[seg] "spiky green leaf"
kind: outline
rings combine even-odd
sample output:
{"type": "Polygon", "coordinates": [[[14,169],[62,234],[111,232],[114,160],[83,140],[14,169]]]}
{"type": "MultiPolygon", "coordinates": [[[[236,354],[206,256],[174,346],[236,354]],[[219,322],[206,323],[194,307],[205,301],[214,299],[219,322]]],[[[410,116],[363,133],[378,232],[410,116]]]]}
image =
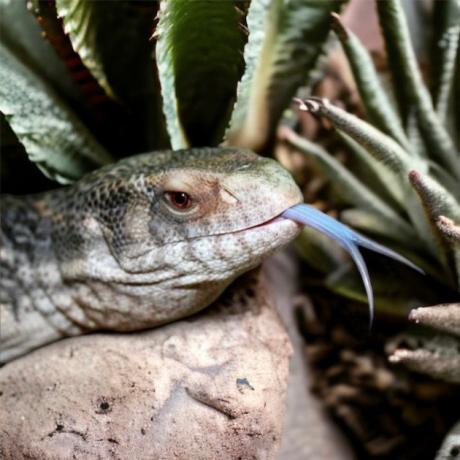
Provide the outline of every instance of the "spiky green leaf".
{"type": "Polygon", "coordinates": [[[380,223],[380,227],[381,231],[398,240],[404,241],[410,245],[415,243],[417,238],[409,224],[402,219],[396,212],[347,170],[348,169],[321,147],[296,134],[295,132],[287,128],[285,131],[285,137],[288,142],[304,153],[314,158],[320,167],[322,172],[330,179],[333,186],[340,189],[341,197],[344,202],[364,209],[375,217],[380,223]]]}
{"type": "Polygon", "coordinates": [[[236,96],[236,86],[243,72],[244,64],[242,53],[246,37],[241,25],[242,13],[232,1],[218,1],[208,0],[198,1],[176,0],[163,0],[160,5],[156,52],[163,97],[163,108],[172,145],[175,149],[190,146],[217,145],[222,139],[236,96]]]}
{"type": "Polygon", "coordinates": [[[40,77],[50,82],[61,97],[71,101],[74,106],[78,104],[79,94],[69,75],[65,66],[58,57],[49,43],[43,39],[40,28],[32,13],[27,8],[26,1],[10,0],[0,0],[0,42],[8,48],[40,77]]]}
{"type": "Polygon", "coordinates": [[[333,15],[333,27],[343,47],[351,67],[359,92],[364,104],[369,121],[378,128],[398,141],[406,151],[410,151],[410,145],[398,114],[394,109],[390,100],[378,76],[372,60],[367,50],[356,36],[341,23],[338,15],[333,15]]]}
{"type": "Polygon", "coordinates": [[[402,8],[398,0],[386,0],[384,1],[376,1],[381,25],[384,33],[388,56],[394,72],[394,85],[400,88],[399,91],[404,93],[402,103],[414,108],[416,112],[422,134],[428,145],[430,155],[436,158],[460,180],[460,162],[453,142],[434,110],[431,98],[422,78],[411,43],[406,19],[402,8]]]}
{"type": "Polygon", "coordinates": [[[368,153],[363,147],[342,131],[337,131],[351,155],[348,161],[347,166],[366,186],[380,196],[391,206],[399,210],[404,209],[406,204],[405,195],[405,188],[394,172],[389,170],[373,156],[368,153]]]}
{"type": "Polygon", "coordinates": [[[436,226],[438,230],[442,236],[447,242],[452,250],[454,261],[456,273],[457,281],[457,285],[460,289],[460,226],[456,224],[453,220],[448,218],[445,216],[440,216],[436,221],[436,226]]]}
{"type": "Polygon", "coordinates": [[[419,324],[452,334],[460,337],[460,303],[451,303],[449,304],[443,304],[415,309],[410,312],[409,319],[419,324]]]}
{"type": "Polygon", "coordinates": [[[257,151],[262,149],[272,136],[283,111],[289,103],[297,88],[306,81],[309,73],[314,67],[323,48],[329,32],[330,13],[339,9],[344,2],[339,0],[256,0],[251,3],[247,19],[250,36],[244,51],[246,70],[238,89],[238,100],[235,106],[226,136],[229,143],[243,146],[257,151]]]}
{"type": "Polygon", "coordinates": [[[0,109],[14,132],[24,146],[29,157],[47,175],[63,183],[69,182],[79,178],[85,173],[104,164],[111,162],[111,157],[94,139],[86,128],[64,104],[53,90],[23,64],[4,46],[0,44],[0,109]]]}
{"type": "Polygon", "coordinates": [[[451,102],[452,93],[455,79],[456,65],[456,59],[459,52],[460,30],[460,0],[445,0],[434,2],[434,17],[433,21],[435,25],[434,29],[433,38],[434,43],[433,50],[433,68],[437,70],[433,74],[433,93],[436,111],[441,121],[446,123],[451,102]]]}
{"type": "Polygon", "coordinates": [[[161,97],[157,88],[152,60],[153,43],[150,39],[153,31],[153,22],[157,9],[157,2],[138,3],[127,0],[88,1],[84,0],[56,0],[56,8],[58,15],[62,18],[65,32],[69,35],[73,47],[99,84],[107,93],[118,101],[130,114],[137,145],[144,149],[150,149],[168,146],[166,131],[161,109],[161,97]]]}
{"type": "Polygon", "coordinates": [[[412,157],[395,141],[368,123],[331,104],[328,100],[311,97],[299,102],[301,110],[307,111],[313,114],[324,116],[338,129],[342,131],[362,146],[391,172],[398,176],[399,181],[404,190],[405,209],[420,238],[424,241],[427,251],[436,255],[436,243],[430,230],[430,225],[422,208],[407,180],[407,175],[414,168],[418,168],[425,173],[428,169],[428,163],[422,159],[412,157]]]}
{"type": "MultiPolygon", "coordinates": [[[[428,217],[432,225],[433,232],[437,239],[441,259],[447,273],[450,273],[449,266],[450,250],[438,228],[438,222],[441,216],[451,219],[455,222],[460,222],[460,204],[450,192],[443,187],[440,183],[428,176],[422,175],[415,171],[412,171],[409,176],[410,181],[419,196],[428,217]]],[[[459,279],[460,271],[456,274],[459,279]]],[[[453,262],[457,265],[457,259],[453,262]]],[[[456,270],[460,270],[459,265],[456,270]]],[[[454,274],[451,279],[455,279],[454,274]]]]}
{"type": "Polygon", "coordinates": [[[450,192],[437,181],[428,176],[420,174],[416,171],[412,171],[409,177],[412,185],[417,192],[430,215],[431,218],[435,223],[441,215],[450,218],[456,222],[460,222],[460,204],[450,192]]]}
{"type": "Polygon", "coordinates": [[[300,109],[326,118],[333,124],[335,128],[342,131],[361,145],[372,155],[379,161],[403,179],[416,164],[421,170],[426,170],[426,165],[414,159],[395,141],[370,124],[330,103],[327,99],[321,99],[312,97],[300,102],[300,109]]]}
{"type": "Polygon", "coordinates": [[[358,230],[368,234],[390,239],[399,242],[403,242],[409,246],[420,245],[421,241],[418,241],[414,231],[403,221],[406,229],[407,225],[406,233],[412,234],[413,239],[410,242],[409,236],[401,235],[393,225],[392,221],[385,222],[381,215],[366,208],[351,208],[345,210],[340,213],[340,220],[346,224],[358,230]]]}
{"type": "MultiPolygon", "coordinates": [[[[415,349],[397,348],[389,357],[390,362],[394,363],[403,364],[414,371],[430,375],[431,377],[453,383],[460,383],[460,339],[446,334],[432,337],[417,337],[415,342],[417,345],[415,349]]],[[[410,342],[408,338],[403,336],[401,340],[405,343],[410,342]]]]}

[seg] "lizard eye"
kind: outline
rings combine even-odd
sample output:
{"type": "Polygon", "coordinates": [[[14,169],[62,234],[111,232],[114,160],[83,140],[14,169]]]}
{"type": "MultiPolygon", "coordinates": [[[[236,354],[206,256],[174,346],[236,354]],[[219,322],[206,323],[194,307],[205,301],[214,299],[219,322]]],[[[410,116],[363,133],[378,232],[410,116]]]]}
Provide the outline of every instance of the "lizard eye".
{"type": "Polygon", "coordinates": [[[164,195],[167,201],[175,208],[179,210],[184,210],[190,208],[192,205],[192,201],[191,197],[187,193],[179,191],[172,191],[170,192],[165,192],[164,195]]]}

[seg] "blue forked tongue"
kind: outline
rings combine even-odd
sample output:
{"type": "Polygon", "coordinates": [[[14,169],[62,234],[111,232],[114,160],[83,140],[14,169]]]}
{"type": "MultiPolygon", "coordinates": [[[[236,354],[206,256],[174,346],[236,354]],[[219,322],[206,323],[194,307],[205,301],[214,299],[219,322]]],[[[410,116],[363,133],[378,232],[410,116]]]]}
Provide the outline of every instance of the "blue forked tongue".
{"type": "Polygon", "coordinates": [[[292,207],[283,212],[280,216],[308,226],[328,236],[334,240],[350,254],[358,268],[365,288],[368,299],[370,316],[370,326],[372,325],[374,316],[374,303],[372,286],[366,264],[359,250],[359,246],[364,247],[372,251],[379,253],[403,263],[420,272],[424,273],[421,269],[404,257],[393,251],[361,235],[350,228],[324,213],[309,205],[304,204],[300,204],[292,207]]]}

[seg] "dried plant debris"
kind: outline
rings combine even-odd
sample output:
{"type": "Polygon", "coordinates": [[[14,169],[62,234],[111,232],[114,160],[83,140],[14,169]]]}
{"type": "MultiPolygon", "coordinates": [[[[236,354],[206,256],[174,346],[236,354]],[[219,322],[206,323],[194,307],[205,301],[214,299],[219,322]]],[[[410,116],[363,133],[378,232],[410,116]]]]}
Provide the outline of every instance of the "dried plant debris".
{"type": "Polygon", "coordinates": [[[383,325],[381,320],[371,335],[365,333],[365,318],[356,317],[353,305],[334,304],[334,299],[324,296],[324,291],[315,294],[315,307],[308,309],[300,298],[297,304],[297,310],[300,327],[306,341],[305,351],[313,373],[313,391],[322,398],[326,406],[354,442],[359,458],[373,458],[386,459],[403,458],[432,459],[441,444],[445,434],[458,417],[455,408],[460,407],[460,393],[458,385],[445,382],[411,371],[402,366],[396,366],[388,362],[384,353],[386,337],[394,335],[399,327],[390,321],[383,325]],[[357,332],[357,325],[362,322],[363,327],[357,332]]]}

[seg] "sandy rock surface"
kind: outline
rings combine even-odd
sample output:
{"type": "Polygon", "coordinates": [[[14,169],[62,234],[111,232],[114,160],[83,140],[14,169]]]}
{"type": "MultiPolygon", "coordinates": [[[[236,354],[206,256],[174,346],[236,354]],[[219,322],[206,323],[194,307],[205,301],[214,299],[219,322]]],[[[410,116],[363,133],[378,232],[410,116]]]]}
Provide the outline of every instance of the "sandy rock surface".
{"type": "Polygon", "coordinates": [[[96,334],[60,341],[10,363],[0,369],[0,459],[34,458],[39,459],[273,459],[279,446],[283,419],[289,360],[291,349],[286,333],[266,295],[263,278],[253,274],[239,281],[218,304],[199,315],[164,327],[138,334],[96,334]]]}
{"type": "Polygon", "coordinates": [[[312,308],[308,300],[303,296],[299,300],[299,275],[295,252],[291,250],[278,252],[264,266],[265,272],[269,285],[277,288],[272,290],[276,306],[290,337],[293,350],[290,362],[290,371],[288,381],[287,405],[282,436],[281,446],[277,456],[277,460],[353,460],[355,456],[348,442],[328,414],[322,401],[309,391],[313,384],[313,378],[305,357],[305,342],[300,333],[296,316],[296,309],[301,308],[307,316],[307,308],[312,308]]]}

